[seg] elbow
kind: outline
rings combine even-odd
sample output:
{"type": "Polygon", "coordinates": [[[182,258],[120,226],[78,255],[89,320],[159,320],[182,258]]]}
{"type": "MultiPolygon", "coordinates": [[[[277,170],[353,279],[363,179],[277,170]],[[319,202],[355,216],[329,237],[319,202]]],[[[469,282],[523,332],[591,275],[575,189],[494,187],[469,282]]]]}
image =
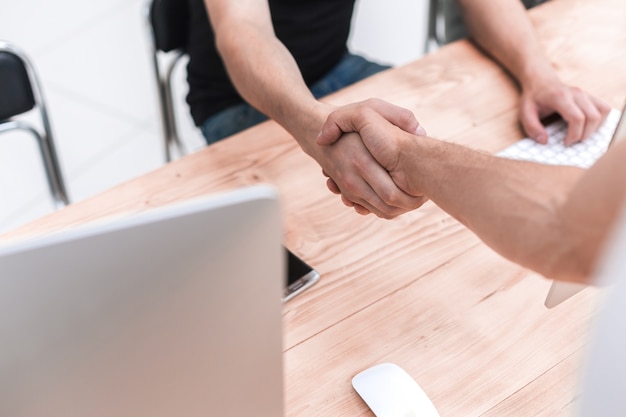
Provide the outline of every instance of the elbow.
{"type": "Polygon", "coordinates": [[[565,248],[561,247],[562,250],[555,250],[552,255],[541,265],[537,265],[536,270],[547,278],[562,281],[572,282],[589,285],[593,282],[593,278],[595,274],[598,254],[589,250],[589,247],[577,245],[570,245],[564,244],[565,248]]]}
{"type": "Polygon", "coordinates": [[[231,31],[226,28],[222,28],[221,30],[215,32],[214,38],[215,46],[218,52],[222,57],[227,56],[232,52],[229,51],[235,51],[238,49],[236,45],[236,38],[231,31]]]}
{"type": "Polygon", "coordinates": [[[214,43],[218,52],[223,59],[226,57],[232,56],[243,50],[247,41],[250,37],[250,25],[238,19],[234,19],[230,18],[219,21],[212,22],[214,37],[214,43]]]}
{"type": "Polygon", "coordinates": [[[594,266],[589,263],[581,262],[578,260],[568,260],[556,265],[551,268],[547,268],[544,272],[538,271],[547,278],[560,281],[564,281],[589,285],[592,283],[595,270],[594,266]]]}
{"type": "Polygon", "coordinates": [[[596,273],[597,264],[601,254],[603,235],[596,228],[582,227],[577,223],[567,220],[568,216],[560,210],[556,210],[550,217],[552,222],[546,223],[540,244],[536,246],[534,252],[529,259],[534,259],[532,269],[550,279],[590,285],[596,273]]]}

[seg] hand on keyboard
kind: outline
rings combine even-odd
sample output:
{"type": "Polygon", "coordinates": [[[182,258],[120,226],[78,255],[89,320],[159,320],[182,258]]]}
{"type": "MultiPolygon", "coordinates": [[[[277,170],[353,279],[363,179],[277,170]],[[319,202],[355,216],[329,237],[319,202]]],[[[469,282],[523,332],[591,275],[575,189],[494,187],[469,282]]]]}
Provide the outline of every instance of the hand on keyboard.
{"type": "Polygon", "coordinates": [[[616,110],[612,110],[602,126],[586,140],[568,146],[564,145],[567,129],[567,123],[561,119],[545,127],[548,135],[548,144],[540,144],[529,138],[524,138],[496,155],[512,159],[527,160],[547,164],[577,166],[583,168],[589,168],[605,152],[615,129],[621,113],[616,110]]]}
{"type": "Polygon", "coordinates": [[[526,84],[522,83],[522,92],[520,100],[520,120],[526,134],[539,143],[545,144],[548,138],[549,133],[545,131],[544,127],[540,120],[541,115],[557,114],[568,123],[568,128],[564,138],[564,144],[570,145],[583,140],[587,140],[593,132],[599,129],[611,109],[609,105],[601,99],[590,94],[582,89],[561,83],[556,77],[546,76],[548,77],[537,76],[530,82],[526,84]]]}

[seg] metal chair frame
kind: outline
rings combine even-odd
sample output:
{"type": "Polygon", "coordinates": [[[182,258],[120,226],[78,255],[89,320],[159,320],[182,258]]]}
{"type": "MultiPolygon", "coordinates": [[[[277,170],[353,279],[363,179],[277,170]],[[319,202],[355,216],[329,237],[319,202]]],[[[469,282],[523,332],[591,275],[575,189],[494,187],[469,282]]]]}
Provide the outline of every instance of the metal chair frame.
{"type": "Polygon", "coordinates": [[[150,53],[155,76],[159,101],[159,106],[162,124],[162,131],[166,162],[173,161],[172,149],[175,149],[179,155],[184,155],[188,153],[178,133],[173,97],[173,87],[172,78],[174,70],[177,66],[186,55],[185,51],[182,47],[169,51],[164,51],[158,48],[156,31],[152,19],[153,7],[156,0],[148,0],[145,4],[144,9],[144,13],[150,45],[150,53]],[[173,53],[174,56],[169,59],[165,63],[161,63],[162,56],[173,53]]]}
{"type": "Polygon", "coordinates": [[[0,134],[3,133],[17,130],[27,132],[35,138],[38,144],[46,174],[47,182],[52,199],[56,208],[62,208],[70,203],[61,171],[59,162],[54,144],[54,140],[51,128],[46,105],[38,77],[34,68],[26,54],[18,47],[6,41],[0,41],[0,53],[8,53],[14,55],[20,60],[26,71],[33,94],[34,102],[34,109],[38,110],[42,125],[43,133],[30,123],[22,120],[14,120],[13,116],[7,120],[0,121],[0,134]]]}
{"type": "Polygon", "coordinates": [[[438,48],[445,44],[445,40],[442,38],[440,21],[443,21],[443,13],[439,5],[439,0],[429,0],[428,17],[428,22],[427,33],[424,46],[424,52],[425,54],[433,50],[433,43],[438,48]]]}

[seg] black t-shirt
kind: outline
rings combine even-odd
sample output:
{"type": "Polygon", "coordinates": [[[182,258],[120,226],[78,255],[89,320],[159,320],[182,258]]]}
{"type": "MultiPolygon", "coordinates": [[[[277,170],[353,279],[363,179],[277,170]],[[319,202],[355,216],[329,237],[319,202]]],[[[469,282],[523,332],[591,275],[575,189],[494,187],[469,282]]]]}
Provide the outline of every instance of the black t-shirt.
{"type": "MultiPolygon", "coordinates": [[[[269,0],[275,33],[295,58],[307,85],[313,84],[337,64],[347,50],[346,44],[350,28],[355,0],[269,0]]],[[[226,108],[244,102],[232,84],[221,59],[216,49],[214,37],[203,0],[189,0],[190,12],[189,40],[187,51],[189,55],[188,74],[189,93],[187,99],[195,124],[200,125],[210,116],[226,108]]]]}

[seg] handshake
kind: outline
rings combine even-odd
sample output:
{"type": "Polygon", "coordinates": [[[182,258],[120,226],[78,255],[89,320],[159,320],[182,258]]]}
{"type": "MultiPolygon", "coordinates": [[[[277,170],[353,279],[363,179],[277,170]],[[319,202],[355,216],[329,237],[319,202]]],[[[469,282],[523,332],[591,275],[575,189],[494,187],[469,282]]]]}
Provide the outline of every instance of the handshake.
{"type": "MultiPolygon", "coordinates": [[[[351,150],[344,153],[344,161],[349,160],[355,175],[344,174],[335,180],[323,169],[324,175],[328,177],[327,186],[332,192],[341,196],[344,204],[355,209],[357,213],[365,215],[371,213],[383,218],[390,219],[411,210],[418,208],[428,200],[427,186],[424,182],[428,169],[422,161],[429,153],[425,149],[438,141],[427,137],[425,130],[409,110],[396,106],[379,99],[371,99],[342,107],[330,113],[316,140],[317,145],[329,147],[337,146],[344,141],[352,141],[353,145],[344,144],[351,150]],[[357,146],[360,140],[363,147],[357,146]]],[[[433,154],[428,159],[437,158],[433,154]]]]}

